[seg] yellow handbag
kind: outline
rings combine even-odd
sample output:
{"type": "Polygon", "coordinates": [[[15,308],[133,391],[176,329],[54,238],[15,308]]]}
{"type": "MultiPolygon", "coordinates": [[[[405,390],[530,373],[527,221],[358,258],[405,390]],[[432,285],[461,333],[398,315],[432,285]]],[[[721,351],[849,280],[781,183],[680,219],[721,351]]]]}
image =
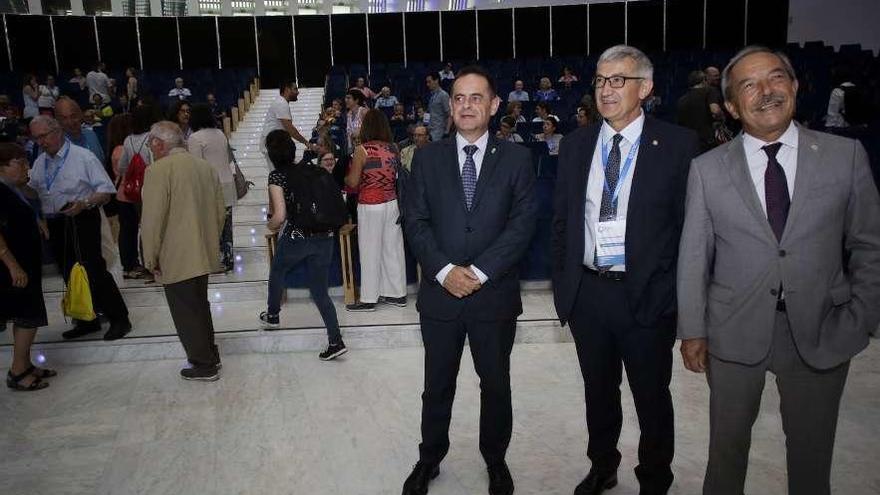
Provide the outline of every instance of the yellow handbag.
{"type": "Polygon", "coordinates": [[[80,262],[82,258],[77,233],[77,229],[73,220],[69,217],[65,222],[65,238],[72,232],[74,250],[77,260],[72,267],[70,272],[62,301],[62,313],[80,321],[92,321],[96,319],[87,271],[80,262]]]}
{"type": "Polygon", "coordinates": [[[84,267],[78,261],[72,267],[64,296],[62,300],[62,309],[64,314],[78,320],[85,321],[93,321],[96,317],[93,306],[91,293],[87,273],[84,267]]]}

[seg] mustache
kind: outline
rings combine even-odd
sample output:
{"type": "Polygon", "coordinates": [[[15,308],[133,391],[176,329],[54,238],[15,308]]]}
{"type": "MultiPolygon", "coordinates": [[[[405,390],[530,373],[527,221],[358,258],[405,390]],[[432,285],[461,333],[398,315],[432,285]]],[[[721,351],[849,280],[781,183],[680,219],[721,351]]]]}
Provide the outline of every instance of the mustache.
{"type": "Polygon", "coordinates": [[[785,103],[786,99],[784,95],[777,93],[772,93],[761,98],[754,106],[755,109],[759,109],[764,106],[770,104],[780,104],[785,103]]]}

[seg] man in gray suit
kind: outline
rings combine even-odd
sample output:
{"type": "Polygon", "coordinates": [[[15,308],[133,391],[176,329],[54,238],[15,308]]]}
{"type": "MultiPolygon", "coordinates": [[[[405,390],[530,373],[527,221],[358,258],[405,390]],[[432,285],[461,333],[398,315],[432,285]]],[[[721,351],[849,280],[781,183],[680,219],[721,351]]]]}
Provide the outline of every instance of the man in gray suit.
{"type": "Polygon", "coordinates": [[[785,56],[761,47],[748,47],[735,56],[724,70],[722,86],[728,111],[743,124],[743,132],[734,140],[694,159],[689,177],[685,218],[678,263],[678,334],[685,366],[693,372],[707,372],[710,389],[710,435],[709,458],[703,493],[712,495],[743,494],[752,427],[758,413],[767,370],[776,376],[786,440],[789,494],[798,495],[829,494],[831,461],[839,406],[851,358],[868,345],[869,334],[880,318],[880,202],[863,147],[856,141],[808,130],[792,122],[798,85],[792,66],[785,56]]]}

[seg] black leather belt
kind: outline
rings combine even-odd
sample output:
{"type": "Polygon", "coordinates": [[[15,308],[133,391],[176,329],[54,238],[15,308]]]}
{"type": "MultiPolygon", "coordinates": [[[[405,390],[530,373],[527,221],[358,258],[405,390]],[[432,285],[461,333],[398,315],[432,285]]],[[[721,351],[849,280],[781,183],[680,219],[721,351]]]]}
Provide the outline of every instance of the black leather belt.
{"type": "Polygon", "coordinates": [[[622,271],[598,270],[593,269],[583,264],[584,271],[589,273],[600,278],[616,281],[621,281],[625,280],[626,273],[622,271]]]}

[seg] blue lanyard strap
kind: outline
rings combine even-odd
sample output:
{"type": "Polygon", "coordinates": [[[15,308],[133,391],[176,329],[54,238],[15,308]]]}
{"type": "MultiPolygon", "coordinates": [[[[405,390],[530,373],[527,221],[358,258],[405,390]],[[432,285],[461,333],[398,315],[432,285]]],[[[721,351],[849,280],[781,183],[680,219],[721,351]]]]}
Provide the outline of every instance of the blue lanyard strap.
{"type": "MultiPolygon", "coordinates": [[[[631,169],[635,155],[638,149],[641,138],[641,135],[632,145],[622,169],[620,171],[618,179],[613,194],[610,188],[607,179],[607,173],[603,179],[603,187],[605,192],[611,194],[612,203],[616,205],[626,177],[631,169]]],[[[602,157],[603,170],[607,170],[608,162],[610,151],[608,148],[607,142],[603,142],[601,152],[602,152],[601,159],[602,157]]]]}
{"type": "MultiPolygon", "coordinates": [[[[69,154],[70,150],[70,144],[68,140],[68,147],[64,154],[61,158],[61,163],[55,168],[54,172],[50,176],[48,173],[48,167],[45,168],[47,173],[46,178],[47,191],[51,191],[53,185],[56,179],[64,165],[69,154]]],[[[47,163],[48,161],[48,154],[47,156],[47,163]]],[[[55,161],[53,158],[53,163],[55,161]]]]}

